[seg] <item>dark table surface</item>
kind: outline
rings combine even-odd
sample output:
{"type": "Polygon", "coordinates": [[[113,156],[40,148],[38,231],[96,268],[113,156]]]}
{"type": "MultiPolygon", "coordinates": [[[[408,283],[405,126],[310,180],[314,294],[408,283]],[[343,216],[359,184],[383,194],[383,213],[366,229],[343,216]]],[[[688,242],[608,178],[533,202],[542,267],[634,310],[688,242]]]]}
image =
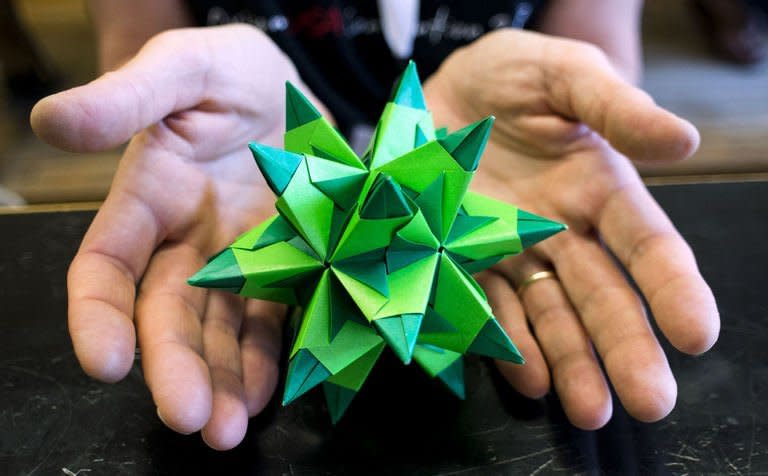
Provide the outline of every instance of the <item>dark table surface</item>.
{"type": "Polygon", "coordinates": [[[125,380],[112,386],[89,380],[78,367],[66,331],[65,270],[94,212],[45,213],[0,215],[0,475],[30,474],[94,476],[104,474],[432,474],[665,473],[768,474],[768,183],[661,186],[651,190],[695,250],[702,271],[718,299],[723,323],[720,340],[712,351],[697,359],[668,351],[679,386],[678,406],[669,417],[655,424],[636,423],[614,401],[615,415],[605,428],[591,433],[569,426],[554,395],[537,402],[523,399],[508,388],[487,361],[470,359],[467,370],[467,399],[462,403],[416,369],[386,363],[375,370],[345,417],[335,428],[330,424],[320,393],[315,391],[284,409],[274,401],[263,414],[251,420],[246,440],[235,450],[221,454],[206,448],[198,435],[182,436],[164,428],[157,417],[137,364],[125,380]]]}

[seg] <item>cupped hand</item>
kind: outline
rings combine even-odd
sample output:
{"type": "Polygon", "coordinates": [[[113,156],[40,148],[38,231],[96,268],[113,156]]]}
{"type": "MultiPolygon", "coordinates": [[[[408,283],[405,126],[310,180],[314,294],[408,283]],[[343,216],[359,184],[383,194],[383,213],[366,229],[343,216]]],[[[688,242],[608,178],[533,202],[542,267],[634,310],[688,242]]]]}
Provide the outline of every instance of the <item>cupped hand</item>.
{"type": "Polygon", "coordinates": [[[186,279],[204,265],[206,258],[232,241],[234,237],[273,213],[274,198],[255,167],[243,167],[251,160],[245,143],[252,140],[279,146],[284,128],[284,81],[301,84],[291,63],[267,37],[254,28],[242,25],[212,28],[175,30],[160,34],[149,41],[129,63],[86,85],[45,98],[33,109],[31,120],[37,135],[55,146],[76,151],[95,151],[110,148],[130,140],[109,193],[85,237],[68,273],[69,328],[77,357],[88,375],[109,382],[120,380],[131,370],[138,334],[144,375],[162,420],[174,430],[187,434],[201,429],[205,441],[216,449],[232,448],[244,438],[248,417],[257,414],[271,397],[276,384],[283,307],[187,286],[186,279]]]}
{"type": "Polygon", "coordinates": [[[675,348],[696,355],[713,346],[719,331],[719,317],[714,297],[698,270],[690,248],[644,186],[630,160],[671,161],[689,157],[698,146],[698,133],[692,125],[655,105],[648,95],[623,81],[600,50],[584,43],[513,30],[491,33],[451,55],[425,85],[425,93],[436,122],[454,128],[492,114],[498,118],[473,185],[482,192],[568,224],[570,228],[479,277],[498,317],[528,360],[524,367],[498,362],[501,372],[523,394],[535,398],[545,395],[553,385],[571,422],[584,429],[601,428],[611,416],[612,406],[607,377],[630,414],[642,421],[656,421],[670,412],[676,400],[676,383],[639,297],[611,253],[629,273],[649,305],[658,326],[675,348]],[[512,290],[533,273],[552,268],[558,277],[534,282],[519,296],[512,290]]]}

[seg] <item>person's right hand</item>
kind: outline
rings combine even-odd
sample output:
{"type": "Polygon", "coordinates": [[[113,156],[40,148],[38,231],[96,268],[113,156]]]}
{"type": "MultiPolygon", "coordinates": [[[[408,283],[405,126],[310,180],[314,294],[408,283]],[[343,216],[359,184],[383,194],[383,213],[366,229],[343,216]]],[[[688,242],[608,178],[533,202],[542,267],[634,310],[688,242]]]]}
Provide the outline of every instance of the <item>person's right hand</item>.
{"type": "Polygon", "coordinates": [[[130,62],[90,83],[43,99],[33,110],[31,120],[35,132],[47,142],[67,150],[89,152],[108,149],[130,140],[107,198],[90,227],[68,273],[69,328],[76,354],[86,373],[108,383],[122,379],[132,367],[138,333],[144,375],[162,420],[171,428],[184,434],[200,430],[205,441],[216,450],[237,446],[245,434],[248,418],[261,411],[276,387],[283,307],[274,304],[196,288],[187,285],[185,280],[203,266],[207,257],[230,243],[239,234],[274,212],[274,199],[250,157],[246,144],[251,140],[273,145],[281,145],[284,126],[284,83],[287,79],[302,87],[292,64],[264,34],[249,26],[238,25],[213,28],[172,30],[152,38],[130,62]]]}

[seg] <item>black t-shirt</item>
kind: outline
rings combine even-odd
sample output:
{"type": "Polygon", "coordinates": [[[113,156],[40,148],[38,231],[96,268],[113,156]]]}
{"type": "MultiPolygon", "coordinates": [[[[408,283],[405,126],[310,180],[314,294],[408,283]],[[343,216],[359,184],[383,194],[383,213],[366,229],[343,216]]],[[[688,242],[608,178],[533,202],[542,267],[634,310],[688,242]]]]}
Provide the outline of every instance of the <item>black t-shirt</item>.
{"type": "MultiPolygon", "coordinates": [[[[372,0],[227,0],[213,1],[189,0],[188,4],[197,22],[203,26],[239,22],[251,23],[266,32],[293,61],[304,81],[332,112],[343,131],[348,132],[354,125],[375,123],[389,95],[392,84],[405,67],[407,59],[398,59],[392,52],[384,37],[377,2],[372,0]]],[[[423,80],[431,75],[454,49],[469,43],[490,30],[506,27],[524,28],[531,25],[545,0],[516,1],[512,0],[421,0],[418,27],[413,45],[412,59],[416,62],[423,80]]]]}

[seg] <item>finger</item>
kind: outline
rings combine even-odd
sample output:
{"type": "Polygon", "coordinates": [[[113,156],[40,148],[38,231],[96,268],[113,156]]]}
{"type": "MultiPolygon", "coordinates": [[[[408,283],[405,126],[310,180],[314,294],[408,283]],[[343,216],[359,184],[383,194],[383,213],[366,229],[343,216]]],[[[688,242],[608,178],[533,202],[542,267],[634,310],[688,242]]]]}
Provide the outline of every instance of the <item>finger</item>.
{"type": "Polygon", "coordinates": [[[103,381],[114,382],[124,377],[133,365],[136,338],[133,323],[135,284],[143,272],[154,248],[160,239],[161,227],[151,209],[137,196],[121,191],[115,191],[109,195],[94,219],[77,254],[70,265],[67,279],[68,299],[68,325],[75,352],[80,363],[87,374],[103,381]]]}
{"type": "Polygon", "coordinates": [[[185,280],[206,262],[197,250],[183,243],[165,245],[156,252],[145,274],[136,303],[136,318],[145,379],[150,390],[162,420],[173,430],[186,434],[200,430],[209,419],[211,412],[211,380],[208,368],[202,356],[201,317],[206,305],[206,293],[202,289],[190,287],[185,280]]]}
{"type": "Polygon", "coordinates": [[[548,369],[538,345],[531,334],[521,305],[509,282],[501,276],[493,272],[485,272],[476,277],[477,281],[485,290],[490,304],[496,318],[516,345],[526,361],[524,365],[520,365],[496,359],[496,365],[504,376],[517,391],[530,398],[541,398],[549,391],[550,383],[550,378],[548,369]]]}
{"type": "Polygon", "coordinates": [[[175,32],[161,34],[148,42],[133,59],[116,71],[107,73],[88,84],[55,94],[45,98],[36,104],[31,113],[31,124],[38,136],[52,145],[67,150],[83,152],[99,151],[120,145],[142,129],[159,121],[172,112],[189,108],[199,103],[205,88],[204,74],[209,63],[199,46],[188,48],[182,47],[183,36],[175,32]]]}
{"type": "Polygon", "coordinates": [[[43,140],[62,149],[85,152],[103,150],[122,144],[139,131],[160,121],[172,113],[187,110],[209,101],[208,109],[227,107],[241,115],[256,110],[268,116],[278,115],[283,105],[282,95],[273,94],[287,79],[297,82],[298,77],[292,65],[266,37],[255,28],[245,25],[228,25],[219,27],[168,30],[150,39],[134,58],[116,71],[107,73],[88,84],[44,98],[33,108],[30,119],[34,130],[43,140]]]}
{"type": "Polygon", "coordinates": [[[563,40],[549,42],[543,56],[549,60],[544,62],[545,86],[550,94],[551,107],[558,113],[585,123],[604,137],[618,150],[632,159],[642,161],[666,161],[684,159],[693,154],[698,147],[700,138],[697,130],[691,123],[657,106],[648,94],[624,81],[613,68],[604,53],[595,46],[571,42],[568,55],[563,54],[563,40]]]}
{"type": "Polygon", "coordinates": [[[677,391],[676,384],[665,356],[646,318],[642,304],[613,262],[599,243],[591,237],[572,232],[543,242],[541,246],[552,259],[563,286],[590,338],[602,359],[607,373],[623,405],[631,415],[642,421],[655,421],[667,415],[674,407],[677,391]]]}
{"type": "Polygon", "coordinates": [[[228,450],[240,443],[245,435],[248,423],[248,415],[242,377],[242,365],[240,348],[238,339],[244,308],[244,301],[236,295],[217,292],[210,292],[203,324],[203,349],[205,360],[210,370],[212,385],[212,402],[211,417],[202,429],[202,437],[209,446],[218,450],[228,450]]]}
{"type": "Polygon", "coordinates": [[[668,218],[643,185],[637,182],[617,190],[606,201],[597,224],[606,243],[629,271],[647,300],[658,324],[665,335],[676,348],[689,354],[697,354],[708,350],[717,339],[720,326],[719,315],[713,294],[699,272],[694,255],[668,218]]]}
{"type": "Polygon", "coordinates": [[[247,410],[249,416],[254,416],[261,412],[267,404],[275,391],[278,379],[278,364],[280,356],[282,325],[286,311],[285,305],[259,300],[249,300],[246,305],[246,310],[242,328],[240,342],[242,357],[243,379],[245,390],[247,410]]]}
{"type": "MultiPolygon", "coordinates": [[[[569,420],[580,429],[592,430],[604,426],[612,415],[612,401],[607,383],[594,353],[588,337],[563,289],[558,280],[550,278],[536,281],[522,290],[522,300],[527,315],[550,369],[554,386],[569,420]]],[[[499,268],[512,282],[520,283],[533,274],[547,268],[527,253],[502,263],[499,268]]]]}

